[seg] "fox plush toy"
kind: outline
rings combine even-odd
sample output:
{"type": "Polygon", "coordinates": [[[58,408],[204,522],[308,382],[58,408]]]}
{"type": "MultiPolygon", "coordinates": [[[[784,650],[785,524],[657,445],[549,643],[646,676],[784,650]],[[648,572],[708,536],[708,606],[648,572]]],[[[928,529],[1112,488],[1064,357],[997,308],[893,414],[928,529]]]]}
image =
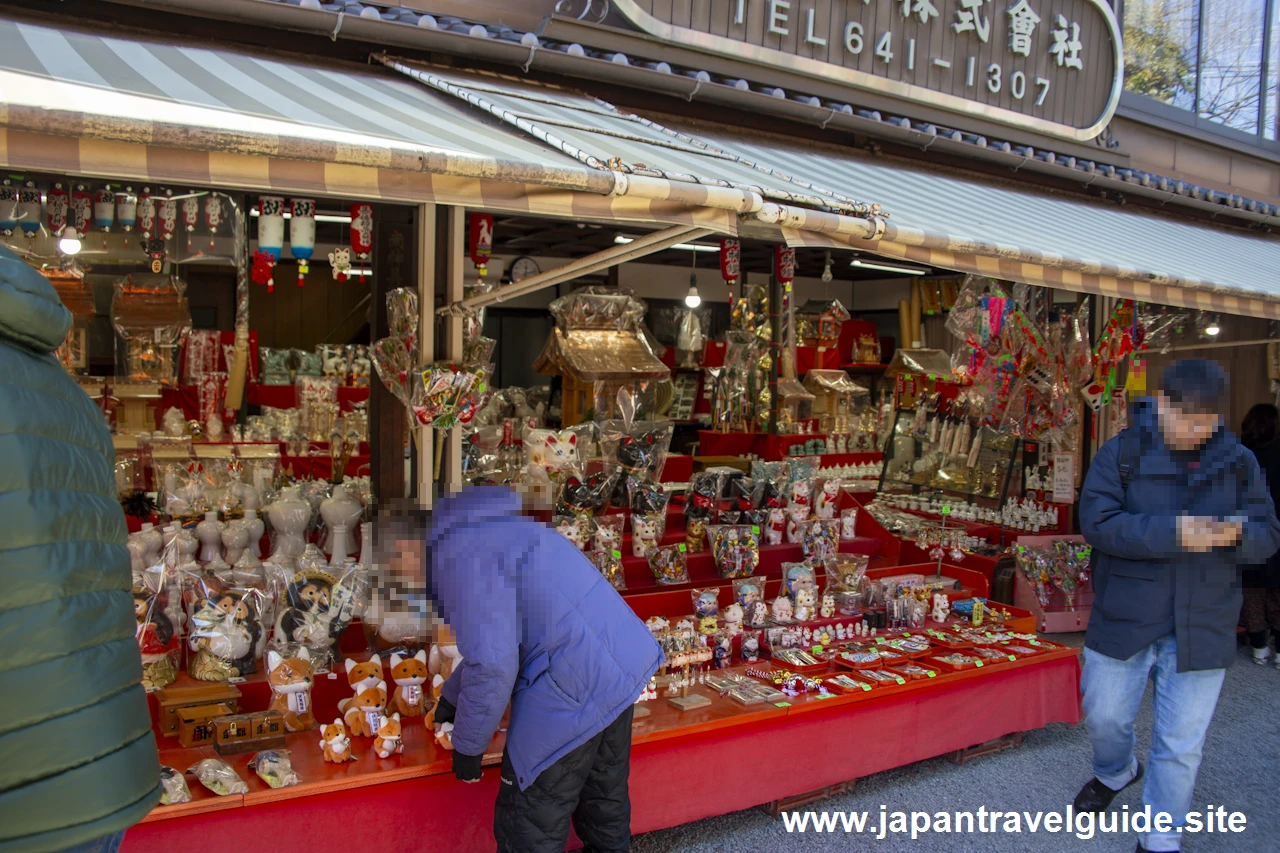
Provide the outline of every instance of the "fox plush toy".
{"type": "Polygon", "coordinates": [[[335,719],[333,724],[322,727],[321,739],[324,761],[334,763],[340,763],[354,760],[350,747],[350,742],[342,719],[335,719]]]}
{"type": "Polygon", "coordinates": [[[385,681],[380,681],[372,687],[358,688],[354,696],[339,702],[338,709],[343,713],[346,726],[352,735],[374,737],[378,729],[380,718],[386,709],[387,695],[385,681]]]}
{"type": "Polygon", "coordinates": [[[380,657],[375,654],[368,661],[361,663],[349,658],[345,660],[344,665],[347,675],[349,684],[357,693],[362,688],[372,686],[385,679],[380,657]]]}
{"type": "Polygon", "coordinates": [[[427,704],[423,685],[428,677],[427,653],[424,648],[411,657],[403,658],[396,654],[391,656],[391,673],[395,686],[391,699],[391,703],[397,713],[405,717],[414,717],[423,715],[427,704]]]}
{"type": "Polygon", "coordinates": [[[390,717],[380,716],[373,747],[375,753],[381,758],[386,758],[403,751],[403,743],[401,739],[401,728],[400,715],[396,713],[390,717]]]}
{"type": "MultiPolygon", "coordinates": [[[[462,656],[455,643],[450,638],[432,645],[428,660],[428,671],[431,676],[430,695],[433,700],[438,699],[441,695],[444,683],[462,661],[462,656]]],[[[424,721],[426,725],[434,725],[434,706],[424,721]]]]}
{"type": "Polygon", "coordinates": [[[268,709],[281,712],[286,732],[298,732],[313,729],[316,725],[311,702],[311,691],[313,682],[311,661],[307,647],[302,647],[294,657],[286,658],[274,650],[268,652],[267,658],[268,670],[268,682],[272,691],[272,698],[268,709]]]}

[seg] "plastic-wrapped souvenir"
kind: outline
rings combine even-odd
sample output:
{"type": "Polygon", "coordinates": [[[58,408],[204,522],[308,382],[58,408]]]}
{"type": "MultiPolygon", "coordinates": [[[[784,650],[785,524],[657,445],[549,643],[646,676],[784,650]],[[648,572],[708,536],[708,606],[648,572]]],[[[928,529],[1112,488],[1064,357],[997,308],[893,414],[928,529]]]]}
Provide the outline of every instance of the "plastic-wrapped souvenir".
{"type": "MultiPolygon", "coordinates": [[[[648,557],[652,551],[658,547],[665,533],[666,513],[664,504],[660,511],[640,514],[633,514],[631,518],[632,532],[632,551],[634,557],[648,557]]],[[[682,548],[688,547],[681,543],[682,548]]]]}
{"type": "Polygon", "coordinates": [[[719,499],[721,488],[722,476],[719,472],[705,471],[696,473],[692,476],[687,490],[684,511],[686,519],[686,528],[689,532],[687,544],[692,552],[706,549],[706,540],[705,536],[707,527],[716,523],[719,513],[719,499]],[[695,528],[703,533],[701,537],[694,535],[695,528]]]}
{"type": "Polygon", "coordinates": [[[697,618],[710,617],[715,618],[719,613],[718,589],[694,589],[690,591],[693,604],[693,612],[697,618]]]}
{"type": "Polygon", "coordinates": [[[713,667],[716,669],[725,669],[732,665],[732,639],[727,635],[717,635],[714,641],[713,656],[713,667]]]}
{"type": "Polygon", "coordinates": [[[564,513],[585,516],[593,516],[602,513],[606,506],[607,500],[616,480],[616,471],[611,470],[597,472],[588,476],[571,475],[564,481],[560,496],[560,508],[564,513]]]}
{"type": "Polygon", "coordinates": [[[352,620],[357,604],[358,573],[353,567],[342,570],[325,567],[306,567],[288,576],[273,633],[272,644],[278,648],[300,643],[308,647],[311,659],[317,668],[330,666],[337,659],[334,650],[338,641],[352,620]]]}
{"type": "Polygon", "coordinates": [[[858,512],[857,506],[840,510],[840,531],[839,538],[843,541],[848,541],[857,538],[856,529],[856,524],[858,512]]]}
{"type": "Polygon", "coordinates": [[[783,593],[794,598],[797,591],[802,588],[807,588],[817,593],[817,586],[815,572],[811,565],[807,563],[782,563],[783,579],[783,593]]]}
{"type": "Polygon", "coordinates": [[[742,663],[753,663],[758,662],[760,654],[760,632],[757,630],[750,630],[743,633],[740,649],[740,658],[742,663]]]}
{"type": "Polygon", "coordinates": [[[580,550],[588,549],[590,536],[589,528],[591,521],[588,519],[572,515],[553,516],[552,523],[553,528],[580,550]]]}
{"type": "Polygon", "coordinates": [[[220,796],[248,793],[248,787],[229,764],[219,759],[208,758],[198,761],[188,769],[187,773],[195,776],[207,789],[220,796]]]}
{"type": "Polygon", "coordinates": [[[272,789],[297,785],[301,780],[297,772],[292,768],[289,749],[266,750],[255,753],[247,765],[272,789]]]}
{"type": "Polygon", "coordinates": [[[621,549],[626,519],[623,514],[610,514],[599,516],[595,519],[595,527],[591,536],[591,549],[595,551],[603,551],[608,552],[621,549]]]}
{"type": "Polygon", "coordinates": [[[160,805],[171,805],[189,802],[191,798],[190,791],[183,775],[173,768],[161,764],[160,771],[161,797],[160,805]]]}
{"type": "Polygon", "coordinates": [[[142,658],[143,674],[142,685],[148,689],[164,688],[176,680],[181,656],[181,641],[175,626],[167,611],[168,591],[163,564],[144,571],[132,591],[136,622],[136,636],[142,658]]]}
{"type": "Polygon", "coordinates": [[[743,624],[748,627],[764,627],[767,623],[767,606],[764,599],[766,580],[765,576],[754,576],[734,580],[733,585],[735,603],[742,607],[744,614],[743,624]]]}
{"type": "Polygon", "coordinates": [[[814,619],[816,599],[814,591],[807,587],[799,587],[794,594],[793,617],[796,621],[806,622],[814,619]]]}
{"type": "Polygon", "coordinates": [[[742,631],[742,625],[745,615],[743,608],[735,602],[724,608],[723,614],[724,624],[724,630],[731,636],[736,636],[742,631]]]}
{"type": "Polygon", "coordinates": [[[835,517],[842,494],[842,481],[837,478],[829,478],[822,481],[817,490],[817,495],[814,501],[814,516],[824,519],[830,519],[835,517]]]}
{"type": "Polygon", "coordinates": [[[768,508],[764,528],[765,543],[771,545],[779,545],[784,541],[787,525],[787,518],[786,511],[780,507],[768,508]]]}
{"type": "Polygon", "coordinates": [[[759,528],[743,525],[716,525],[708,529],[717,570],[721,578],[730,579],[749,577],[759,564],[759,528]]]}
{"type": "Polygon", "coordinates": [[[187,642],[190,654],[187,667],[191,677],[205,681],[225,681],[235,678],[243,678],[256,672],[268,632],[264,628],[264,617],[269,616],[269,598],[262,589],[232,587],[207,574],[190,572],[185,579],[184,599],[188,621],[187,642]]]}
{"type": "Polygon", "coordinates": [[[812,519],[804,525],[801,542],[805,558],[816,564],[834,560],[839,548],[839,522],[834,519],[812,519]]]}
{"type": "Polygon", "coordinates": [[[688,583],[689,578],[686,566],[686,549],[683,542],[675,545],[659,546],[653,549],[648,555],[650,567],[656,582],[660,585],[674,585],[688,583]]]}
{"type": "Polygon", "coordinates": [[[526,464],[543,468],[555,481],[567,477],[573,472],[581,470],[581,462],[578,452],[579,435],[573,430],[558,431],[541,429],[525,429],[523,436],[523,442],[526,464]]]}
{"type": "Polygon", "coordinates": [[[273,695],[268,709],[281,713],[286,731],[291,732],[305,731],[315,728],[316,723],[312,708],[311,692],[314,681],[314,667],[307,646],[299,645],[284,649],[283,654],[273,649],[267,652],[267,680],[273,695]]]}
{"type": "Polygon", "coordinates": [[[787,506],[786,511],[787,518],[786,525],[786,543],[791,544],[802,544],[805,528],[809,515],[810,507],[806,504],[793,503],[787,506]]]}
{"type": "Polygon", "coordinates": [[[616,548],[605,550],[593,550],[588,553],[588,557],[615,590],[626,590],[626,585],[624,567],[622,560],[622,552],[616,548]]]}

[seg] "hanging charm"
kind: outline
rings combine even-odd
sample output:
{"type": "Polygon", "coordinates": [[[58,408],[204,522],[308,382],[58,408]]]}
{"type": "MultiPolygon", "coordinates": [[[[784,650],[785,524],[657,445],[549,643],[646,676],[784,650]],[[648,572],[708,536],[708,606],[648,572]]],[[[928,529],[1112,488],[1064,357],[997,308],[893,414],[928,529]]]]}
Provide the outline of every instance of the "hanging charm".
{"type": "Polygon", "coordinates": [[[349,278],[349,272],[351,268],[351,250],[347,247],[341,246],[328,253],[328,259],[331,265],[332,276],[336,282],[346,282],[349,278]]]}
{"type": "Polygon", "coordinates": [[[269,293],[274,291],[273,267],[281,258],[284,240],[284,198],[275,196],[264,196],[259,199],[258,250],[254,257],[253,276],[255,282],[265,284],[269,293]]]}
{"type": "Polygon", "coordinates": [[[68,192],[64,190],[62,184],[58,183],[46,195],[46,223],[49,234],[55,238],[59,237],[67,224],[70,210],[70,197],[68,192]]]}
{"type": "Polygon", "coordinates": [[[139,232],[144,240],[149,240],[155,232],[156,226],[156,203],[148,188],[144,188],[138,199],[137,215],[139,232]]]}
{"type": "Polygon", "coordinates": [[[372,205],[368,203],[353,203],[350,209],[351,213],[350,236],[351,250],[359,261],[362,269],[365,263],[371,258],[373,222],[372,217],[372,205]]]}
{"type": "Polygon", "coordinates": [[[105,186],[94,192],[93,198],[93,211],[94,223],[103,233],[103,248],[105,251],[108,247],[107,237],[115,220],[115,195],[109,186],[105,186]]]}
{"type": "Polygon", "coordinates": [[[298,287],[304,286],[306,275],[309,271],[309,262],[314,252],[316,202],[310,199],[291,199],[290,240],[291,253],[298,262],[298,287]]]}
{"type": "Polygon", "coordinates": [[[735,238],[722,238],[720,242],[720,264],[721,274],[727,286],[729,295],[729,308],[732,316],[734,297],[733,287],[737,284],[741,274],[741,250],[740,241],[735,238]]]}
{"type": "Polygon", "coordinates": [[[9,179],[5,179],[0,187],[0,234],[7,238],[11,236],[18,227],[18,210],[17,206],[19,198],[18,190],[12,186],[9,179]]]}
{"type": "Polygon", "coordinates": [[[93,200],[85,185],[77,185],[71,196],[69,218],[70,225],[74,227],[82,240],[86,238],[92,218],[93,200]]]}
{"type": "Polygon", "coordinates": [[[182,199],[182,212],[183,220],[188,236],[187,248],[190,252],[192,246],[193,235],[199,219],[200,211],[200,200],[198,196],[193,195],[189,195],[182,199]]]}
{"type": "Polygon", "coordinates": [[[41,193],[33,182],[28,181],[25,186],[19,192],[19,200],[17,205],[19,226],[29,241],[34,239],[41,229],[41,193]]]}
{"type": "Polygon", "coordinates": [[[158,237],[152,238],[143,237],[139,241],[139,245],[142,250],[150,259],[150,268],[153,273],[158,274],[162,272],[166,254],[166,245],[164,240],[158,237]]]}
{"type": "Polygon", "coordinates": [[[470,224],[470,248],[469,255],[476,267],[479,278],[483,280],[487,273],[487,264],[492,252],[493,234],[493,216],[488,214],[472,214],[470,224]]]}
{"type": "Polygon", "coordinates": [[[779,282],[785,285],[794,281],[796,265],[795,249],[790,247],[778,246],[776,250],[776,277],[779,282]]]}
{"type": "Polygon", "coordinates": [[[128,249],[128,239],[127,235],[134,227],[137,221],[138,198],[134,193],[131,187],[126,186],[123,192],[116,195],[116,218],[126,235],[124,239],[124,248],[128,249]]]}
{"type": "Polygon", "coordinates": [[[157,217],[156,226],[158,236],[167,243],[171,238],[176,228],[177,218],[177,208],[176,201],[170,197],[172,191],[166,190],[166,196],[159,199],[157,205],[157,217]]]}
{"type": "Polygon", "coordinates": [[[210,234],[210,252],[216,249],[215,239],[219,227],[221,223],[223,210],[221,197],[211,193],[204,199],[204,208],[205,222],[210,234]]]}

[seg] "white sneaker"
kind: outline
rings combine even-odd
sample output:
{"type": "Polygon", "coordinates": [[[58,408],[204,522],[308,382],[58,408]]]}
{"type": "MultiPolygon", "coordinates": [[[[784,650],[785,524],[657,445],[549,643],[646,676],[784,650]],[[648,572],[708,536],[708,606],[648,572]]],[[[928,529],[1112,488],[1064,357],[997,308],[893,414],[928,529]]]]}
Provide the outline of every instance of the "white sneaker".
{"type": "MultiPolygon", "coordinates": [[[[1253,663],[1261,665],[1265,665],[1271,656],[1270,648],[1265,646],[1262,648],[1252,648],[1253,663]]],[[[1280,667],[1280,659],[1277,659],[1276,665],[1280,667]]]]}

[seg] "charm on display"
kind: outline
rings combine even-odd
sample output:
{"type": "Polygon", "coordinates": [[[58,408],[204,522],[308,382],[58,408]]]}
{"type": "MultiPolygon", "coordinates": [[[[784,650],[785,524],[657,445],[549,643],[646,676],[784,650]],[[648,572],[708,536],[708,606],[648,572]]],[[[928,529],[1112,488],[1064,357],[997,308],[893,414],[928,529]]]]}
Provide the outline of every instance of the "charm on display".
{"type": "Polygon", "coordinates": [[[350,210],[351,216],[350,235],[351,251],[362,266],[371,259],[373,232],[372,204],[356,202],[352,204],[350,210]]]}
{"type": "Polygon", "coordinates": [[[469,256],[477,268],[478,275],[482,280],[487,274],[487,264],[492,253],[493,235],[493,216],[486,214],[471,214],[469,233],[469,256]]]}
{"type": "Polygon", "coordinates": [[[152,272],[158,274],[162,271],[166,255],[166,249],[164,240],[157,238],[144,238],[139,241],[140,247],[145,254],[147,254],[150,260],[150,268],[152,272]]]}
{"type": "Polygon", "coordinates": [[[284,198],[276,196],[263,196],[259,202],[258,233],[258,251],[254,256],[252,277],[256,284],[265,284],[269,293],[274,291],[273,268],[282,256],[284,240],[284,198]]]}
{"type": "Polygon", "coordinates": [[[41,228],[41,194],[33,182],[28,181],[25,186],[19,192],[19,198],[17,206],[19,226],[28,240],[33,240],[38,234],[41,228]]]}
{"type": "Polygon", "coordinates": [[[126,186],[122,192],[116,195],[116,218],[122,230],[126,234],[124,248],[128,249],[128,241],[127,234],[135,227],[137,220],[138,197],[134,193],[132,187],[126,186]]]}
{"type": "Polygon", "coordinates": [[[46,226],[51,236],[57,237],[61,235],[68,222],[70,206],[70,196],[61,183],[57,183],[54,187],[46,193],[46,226]]]}
{"type": "Polygon", "coordinates": [[[729,292],[729,308],[732,313],[734,297],[733,288],[737,283],[741,274],[741,246],[740,241],[734,238],[722,238],[720,242],[720,270],[729,292]]]}
{"type": "Polygon", "coordinates": [[[0,187],[0,233],[7,238],[11,236],[18,227],[18,211],[17,206],[19,198],[17,189],[12,186],[10,180],[5,179],[0,187]]]}
{"type": "Polygon", "coordinates": [[[159,199],[157,203],[156,213],[157,217],[156,226],[158,236],[167,243],[175,231],[177,222],[177,208],[176,201],[171,197],[171,191],[166,190],[166,196],[159,199]]]}
{"type": "Polygon", "coordinates": [[[221,198],[211,193],[205,198],[204,205],[205,223],[210,235],[210,250],[212,251],[216,248],[215,239],[222,220],[223,210],[221,198]]]}
{"type": "Polygon", "coordinates": [[[137,223],[140,234],[144,240],[149,240],[155,232],[157,211],[155,199],[151,196],[149,188],[144,188],[138,197],[137,204],[137,223]]]}
{"type": "Polygon", "coordinates": [[[102,246],[105,251],[108,246],[107,237],[115,220],[115,195],[109,186],[104,186],[93,193],[93,214],[94,224],[103,232],[103,241],[102,246]]]}
{"type": "Polygon", "coordinates": [[[298,287],[305,285],[305,276],[309,271],[309,262],[314,252],[316,202],[310,199],[291,199],[290,244],[292,255],[298,262],[298,287]]]}
{"type": "Polygon", "coordinates": [[[347,247],[337,247],[332,251],[328,253],[328,259],[331,265],[331,270],[334,280],[338,282],[346,282],[349,278],[349,273],[351,269],[351,250],[347,247]]]}
{"type": "Polygon", "coordinates": [[[74,228],[81,238],[88,233],[92,217],[92,196],[84,185],[77,185],[71,196],[69,216],[69,227],[74,228]]]}
{"type": "Polygon", "coordinates": [[[200,209],[200,200],[197,195],[191,194],[182,199],[182,212],[183,222],[188,235],[187,248],[191,250],[193,235],[199,219],[200,209]]]}

